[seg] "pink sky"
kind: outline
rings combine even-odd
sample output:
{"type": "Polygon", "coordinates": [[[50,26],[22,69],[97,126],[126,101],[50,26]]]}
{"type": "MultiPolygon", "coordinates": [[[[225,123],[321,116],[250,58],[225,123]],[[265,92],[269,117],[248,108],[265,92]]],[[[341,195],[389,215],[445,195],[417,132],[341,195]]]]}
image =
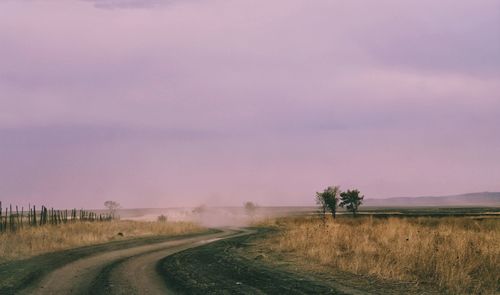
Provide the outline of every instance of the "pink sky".
{"type": "Polygon", "coordinates": [[[239,205],[247,199],[263,205],[312,205],[315,192],[333,184],[360,189],[369,198],[450,194],[479,191],[500,191],[500,1],[418,0],[413,1],[299,0],[160,0],[12,1],[0,1],[0,200],[20,204],[35,203],[66,207],[100,207],[105,199],[115,199],[127,207],[189,206],[204,203],[219,205],[239,205]]]}

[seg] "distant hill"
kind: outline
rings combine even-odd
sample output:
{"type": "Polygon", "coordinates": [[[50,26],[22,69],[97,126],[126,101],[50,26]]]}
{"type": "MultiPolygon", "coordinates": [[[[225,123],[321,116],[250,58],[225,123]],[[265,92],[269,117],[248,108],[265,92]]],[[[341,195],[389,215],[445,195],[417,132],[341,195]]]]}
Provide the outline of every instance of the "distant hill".
{"type": "Polygon", "coordinates": [[[440,196],[403,197],[379,199],[370,199],[366,198],[363,202],[365,206],[388,207],[415,207],[422,206],[445,207],[500,207],[500,192],[481,192],[477,193],[471,193],[458,195],[440,196]]]}

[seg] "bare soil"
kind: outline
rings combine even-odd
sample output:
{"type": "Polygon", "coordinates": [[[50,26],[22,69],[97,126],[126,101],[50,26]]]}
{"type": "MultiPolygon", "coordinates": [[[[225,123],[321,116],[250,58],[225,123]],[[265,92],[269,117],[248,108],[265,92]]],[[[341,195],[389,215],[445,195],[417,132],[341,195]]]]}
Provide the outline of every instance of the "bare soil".
{"type": "Polygon", "coordinates": [[[259,247],[259,240],[273,231],[260,229],[257,234],[244,236],[228,239],[180,252],[162,259],[158,265],[160,271],[169,287],[180,294],[440,294],[437,290],[429,286],[420,286],[406,282],[396,282],[384,281],[369,277],[337,272],[328,272],[323,269],[311,269],[299,260],[287,260],[259,247]]]}

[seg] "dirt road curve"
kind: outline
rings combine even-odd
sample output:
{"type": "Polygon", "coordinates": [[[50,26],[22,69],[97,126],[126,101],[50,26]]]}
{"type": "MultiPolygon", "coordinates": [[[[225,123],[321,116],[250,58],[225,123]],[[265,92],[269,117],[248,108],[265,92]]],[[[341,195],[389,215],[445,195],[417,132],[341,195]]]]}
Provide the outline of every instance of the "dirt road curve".
{"type": "Polygon", "coordinates": [[[440,294],[435,290],[407,283],[381,281],[373,278],[344,273],[320,273],[299,269],[294,262],[281,261],[281,256],[257,247],[261,238],[274,233],[273,229],[223,229],[176,237],[152,237],[126,240],[50,253],[28,259],[0,264],[0,295],[15,294],[196,294],[204,295],[213,294],[389,294],[440,294]]]}
{"type": "Polygon", "coordinates": [[[186,238],[177,239],[159,243],[137,246],[129,248],[103,252],[76,260],[54,270],[46,275],[38,282],[19,292],[19,294],[173,294],[166,286],[164,279],[160,277],[156,270],[156,265],[158,261],[165,257],[183,250],[200,246],[215,241],[227,238],[250,234],[250,230],[225,229],[220,232],[186,238]]]}

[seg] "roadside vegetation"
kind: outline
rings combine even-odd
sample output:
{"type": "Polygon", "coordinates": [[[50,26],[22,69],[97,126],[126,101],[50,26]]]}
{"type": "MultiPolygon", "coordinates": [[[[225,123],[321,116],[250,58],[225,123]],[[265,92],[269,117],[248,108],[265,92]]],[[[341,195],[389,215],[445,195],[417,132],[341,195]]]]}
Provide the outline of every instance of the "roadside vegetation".
{"type": "Polygon", "coordinates": [[[477,219],[462,217],[452,217],[440,218],[434,217],[402,218],[398,217],[384,218],[362,217],[354,218],[344,216],[324,222],[317,218],[287,218],[278,220],[280,231],[265,242],[269,249],[280,254],[298,257],[308,265],[320,264],[332,269],[365,275],[369,275],[385,279],[437,285],[445,292],[460,294],[496,294],[500,288],[500,220],[495,218],[477,219]]]}
{"type": "Polygon", "coordinates": [[[43,205],[39,211],[33,206],[29,206],[28,210],[10,205],[4,211],[0,201],[0,262],[21,259],[45,253],[101,243],[123,239],[153,236],[166,236],[200,232],[204,230],[201,226],[188,222],[167,222],[167,217],[163,215],[159,216],[156,222],[121,221],[116,212],[121,206],[117,201],[105,201],[104,205],[109,213],[99,214],[82,209],[62,210],[49,209],[43,205]]]}
{"type": "Polygon", "coordinates": [[[319,266],[332,272],[339,271],[394,281],[412,282],[421,285],[434,285],[443,292],[455,294],[498,294],[500,290],[500,218],[475,216],[443,217],[436,216],[416,217],[372,215],[357,215],[364,198],[356,188],[341,192],[339,186],[330,186],[321,192],[317,192],[315,197],[318,208],[318,216],[289,217],[262,222],[260,226],[274,226],[280,229],[263,241],[265,248],[272,253],[285,256],[294,261],[302,261],[301,265],[311,270],[319,266]],[[338,207],[342,207],[351,214],[338,215],[338,207]],[[333,218],[325,218],[329,212],[333,218]]]}
{"type": "Polygon", "coordinates": [[[5,261],[21,259],[45,253],[78,247],[108,242],[110,241],[141,237],[177,235],[191,233],[201,232],[206,229],[193,223],[185,222],[169,222],[165,221],[159,222],[119,221],[117,220],[108,222],[82,222],[62,224],[20,228],[16,231],[10,231],[0,234],[0,263],[5,261]]]}

